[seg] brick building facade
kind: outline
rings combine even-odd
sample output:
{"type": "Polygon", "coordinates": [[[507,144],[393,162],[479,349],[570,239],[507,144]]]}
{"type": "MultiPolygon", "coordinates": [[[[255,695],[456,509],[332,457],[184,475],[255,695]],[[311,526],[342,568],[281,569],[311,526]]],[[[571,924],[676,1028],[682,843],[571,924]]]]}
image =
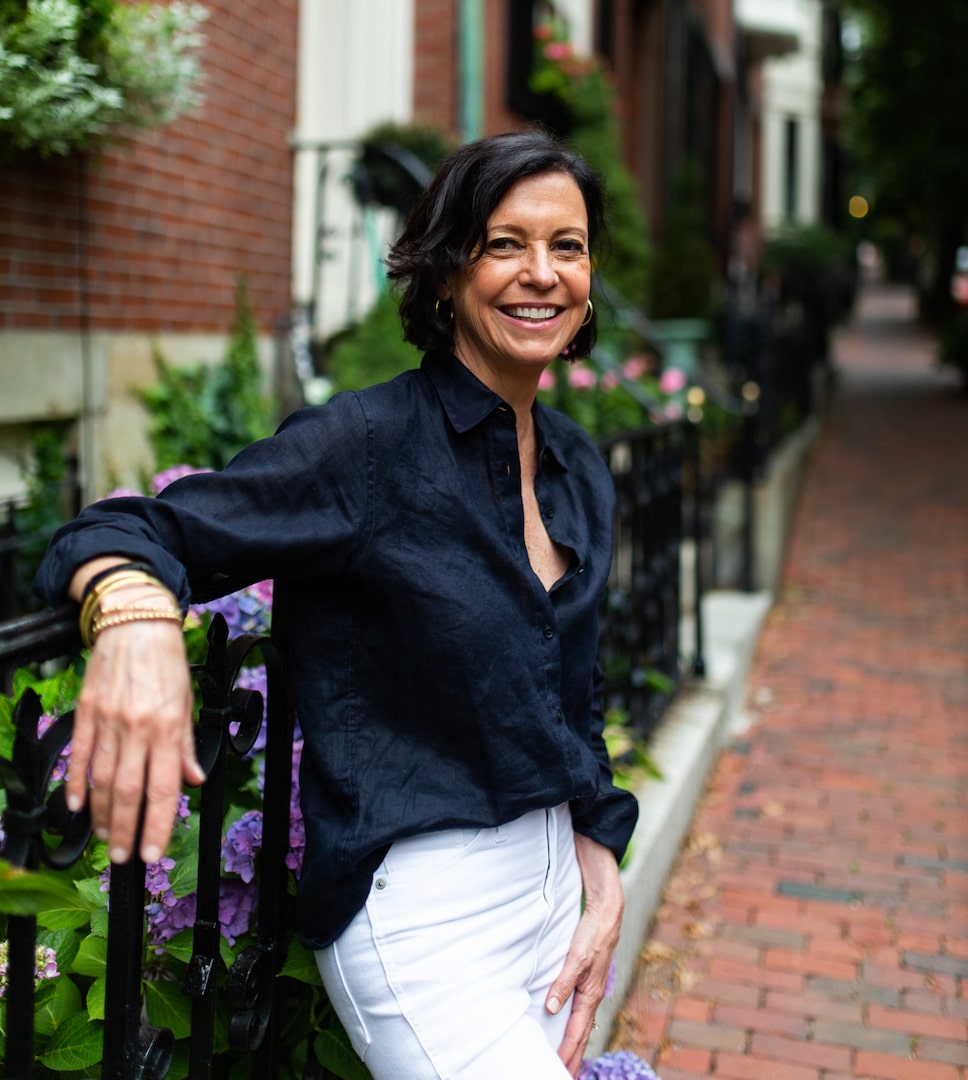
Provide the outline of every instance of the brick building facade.
{"type": "Polygon", "coordinates": [[[128,444],[125,429],[143,423],[124,405],[109,410],[108,394],[151,379],[150,343],[153,339],[170,359],[187,361],[217,356],[233,316],[236,279],[244,274],[259,326],[264,333],[289,304],[292,195],[290,135],[294,121],[298,0],[209,0],[202,59],[204,105],[168,126],[89,154],[46,160],[25,156],[0,164],[0,382],[4,387],[0,418],[0,450],[22,441],[23,426],[41,420],[75,418],[92,411],[100,416],[98,444],[80,445],[89,493],[114,479],[130,478],[123,459],[109,450],[111,443],[128,444]]]}

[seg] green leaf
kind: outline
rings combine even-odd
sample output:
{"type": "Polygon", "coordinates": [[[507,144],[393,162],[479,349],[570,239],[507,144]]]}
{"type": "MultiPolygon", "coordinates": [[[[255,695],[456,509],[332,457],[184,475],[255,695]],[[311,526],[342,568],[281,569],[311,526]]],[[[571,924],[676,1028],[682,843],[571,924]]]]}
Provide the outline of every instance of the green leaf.
{"type": "Polygon", "coordinates": [[[90,910],[80,906],[65,906],[48,908],[37,913],[37,920],[39,925],[50,930],[75,930],[89,925],[90,919],[90,910]]]}
{"type": "Polygon", "coordinates": [[[52,979],[43,981],[38,988],[35,999],[35,1032],[41,1036],[50,1036],[70,1017],[81,1011],[81,995],[79,989],[68,976],[62,975],[52,979]]]}
{"type": "Polygon", "coordinates": [[[57,929],[59,930],[41,931],[37,934],[37,944],[47,946],[56,952],[58,969],[62,973],[70,970],[79,948],[80,939],[74,931],[69,929],[57,929]]]}
{"type": "Polygon", "coordinates": [[[60,906],[71,907],[76,901],[76,893],[72,884],[53,872],[45,870],[29,871],[13,866],[4,860],[0,860],[0,912],[13,915],[32,915],[47,909],[60,906]]]}
{"type": "Polygon", "coordinates": [[[193,953],[193,947],[194,931],[190,928],[180,931],[161,946],[164,954],[185,963],[190,963],[193,953]]]}
{"type": "Polygon", "coordinates": [[[45,1051],[38,1057],[42,1064],[55,1071],[78,1070],[88,1068],[103,1059],[103,1022],[91,1020],[86,1011],[80,1011],[68,1017],[57,1029],[47,1043],[45,1051]]]}
{"type": "Polygon", "coordinates": [[[167,874],[173,895],[178,899],[197,891],[199,829],[195,828],[183,828],[178,830],[176,843],[173,843],[170,855],[175,861],[175,867],[167,874]]]}
{"type": "Polygon", "coordinates": [[[286,961],[279,975],[290,977],[302,983],[321,986],[322,982],[318,967],[313,953],[294,940],[290,944],[286,961]]]}
{"type": "Polygon", "coordinates": [[[168,1071],[164,1080],[184,1080],[189,1075],[190,1057],[190,1044],[186,1041],[178,1041],[175,1045],[172,1060],[168,1071]]]}
{"type": "Polygon", "coordinates": [[[104,1020],[104,1007],[106,987],[106,977],[102,977],[96,979],[89,987],[86,1000],[87,1011],[91,1019],[104,1020]]]}
{"type": "Polygon", "coordinates": [[[109,893],[102,890],[99,878],[85,878],[75,882],[76,888],[87,904],[87,911],[93,911],[97,908],[107,908],[109,893]]]}
{"type": "Polygon", "coordinates": [[[319,1033],[314,1042],[314,1050],[320,1064],[342,1080],[371,1080],[371,1075],[366,1067],[353,1050],[346,1035],[341,1028],[329,1028],[319,1033]]]}
{"type": "Polygon", "coordinates": [[[176,1039],[188,1037],[191,1031],[191,1021],[192,1001],[176,983],[162,981],[144,982],[145,1006],[148,1018],[152,1024],[170,1029],[176,1039]]]}
{"type": "Polygon", "coordinates": [[[91,976],[96,978],[104,976],[106,972],[107,952],[107,939],[91,936],[82,940],[77,955],[71,969],[78,974],[91,976]]]}
{"type": "Polygon", "coordinates": [[[108,930],[109,916],[107,908],[99,908],[91,914],[90,925],[91,934],[97,937],[106,938],[108,934],[108,930]]]}

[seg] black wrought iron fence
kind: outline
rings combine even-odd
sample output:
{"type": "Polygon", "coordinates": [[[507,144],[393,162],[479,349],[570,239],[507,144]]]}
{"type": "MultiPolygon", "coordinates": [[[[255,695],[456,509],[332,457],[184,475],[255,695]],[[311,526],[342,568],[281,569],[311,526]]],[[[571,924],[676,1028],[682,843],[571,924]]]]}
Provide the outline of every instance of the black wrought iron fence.
{"type": "MultiPolygon", "coordinates": [[[[284,962],[291,918],[287,866],[293,725],[282,652],[273,640],[246,634],[228,642],[225,620],[216,615],[210,628],[207,660],[193,669],[200,705],[196,727],[197,753],[207,776],[200,798],[196,907],[192,949],[182,990],[192,1000],[189,1076],[200,1079],[212,1077],[217,1037],[250,1056],[252,1077],[278,1076],[279,1030],[286,1017],[282,1002],[287,983],[278,977],[284,962]],[[262,727],[264,707],[267,737],[258,903],[254,941],[236,957],[220,990],[216,978],[220,957],[219,888],[227,758],[247,753],[262,727]],[[236,685],[244,662],[257,651],[266,669],[267,695],[236,685]]],[[[5,792],[3,858],[14,867],[68,871],[79,860],[91,837],[88,813],[69,814],[61,786],[51,784],[55,764],[72,736],[73,712],[63,715],[40,736],[37,731],[42,709],[38,695],[27,689],[14,708],[14,745],[9,759],[0,758],[0,782],[5,792]]],[[[145,952],[145,865],[137,856],[110,868],[104,983],[104,1040],[99,1075],[106,1080],[162,1080],[168,1074],[175,1042],[171,1031],[144,1020],[142,963],[145,952]]],[[[7,963],[5,998],[5,1038],[2,1076],[15,1080],[34,1077],[36,916],[12,914],[6,917],[7,963]]],[[[0,664],[16,665],[62,659],[77,654],[76,608],[67,607],[11,621],[0,628],[0,664]]],[[[304,1077],[324,1076],[309,1052],[304,1077]]]]}
{"type": "MultiPolygon", "coordinates": [[[[684,519],[684,496],[687,483],[691,487],[698,482],[698,430],[686,421],[650,428],[609,439],[602,445],[616,488],[615,546],[611,576],[603,606],[600,653],[606,674],[606,707],[619,709],[642,738],[651,736],[687,671],[702,671],[701,616],[698,622],[697,654],[688,661],[681,655],[680,632],[682,609],[681,553],[683,541],[699,523],[697,518],[684,519]]],[[[691,590],[698,613],[701,586],[691,590]]]]}

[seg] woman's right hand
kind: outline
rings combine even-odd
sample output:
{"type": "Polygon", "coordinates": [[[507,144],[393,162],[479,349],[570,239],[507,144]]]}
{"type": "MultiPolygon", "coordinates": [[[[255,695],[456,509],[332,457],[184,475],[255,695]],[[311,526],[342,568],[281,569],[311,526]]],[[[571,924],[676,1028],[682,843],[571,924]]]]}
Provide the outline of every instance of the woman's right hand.
{"type": "MultiPolygon", "coordinates": [[[[98,635],[89,659],[76,711],[66,793],[69,808],[76,811],[83,806],[88,785],[91,820],[96,835],[107,842],[112,862],[124,862],[132,854],[143,797],[147,799],[139,852],[146,863],[157,862],[163,854],[173,826],[183,779],[190,784],[200,784],[206,779],[196,757],[193,736],[191,679],[181,626],[167,621],[138,621],[103,629],[98,635]]],[[[71,595],[78,599],[84,584],[104,563],[83,566],[72,582],[71,595]]]]}

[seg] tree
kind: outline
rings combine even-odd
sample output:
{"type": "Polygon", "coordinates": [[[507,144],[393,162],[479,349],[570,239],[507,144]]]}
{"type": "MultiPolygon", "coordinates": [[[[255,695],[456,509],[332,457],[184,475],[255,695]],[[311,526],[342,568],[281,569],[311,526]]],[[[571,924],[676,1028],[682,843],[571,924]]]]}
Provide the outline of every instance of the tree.
{"type": "Polygon", "coordinates": [[[848,131],[855,162],[871,186],[878,216],[897,218],[910,233],[923,237],[929,257],[925,264],[923,303],[926,315],[940,321],[951,313],[950,281],[957,247],[966,241],[968,226],[968,110],[964,80],[965,44],[968,39],[968,4],[922,5],[913,11],[907,0],[847,0],[847,10],[853,15],[859,33],[848,80],[848,131]]]}

